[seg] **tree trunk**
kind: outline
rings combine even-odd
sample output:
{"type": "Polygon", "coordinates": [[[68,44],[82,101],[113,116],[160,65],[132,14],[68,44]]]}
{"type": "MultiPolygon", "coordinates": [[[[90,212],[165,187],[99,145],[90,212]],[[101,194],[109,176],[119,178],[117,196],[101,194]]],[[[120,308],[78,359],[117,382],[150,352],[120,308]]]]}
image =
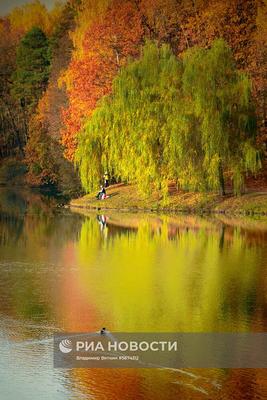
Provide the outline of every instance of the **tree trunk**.
{"type": "Polygon", "coordinates": [[[219,180],[220,188],[220,193],[223,197],[225,194],[225,183],[224,179],[222,163],[220,161],[218,169],[219,180]]]}

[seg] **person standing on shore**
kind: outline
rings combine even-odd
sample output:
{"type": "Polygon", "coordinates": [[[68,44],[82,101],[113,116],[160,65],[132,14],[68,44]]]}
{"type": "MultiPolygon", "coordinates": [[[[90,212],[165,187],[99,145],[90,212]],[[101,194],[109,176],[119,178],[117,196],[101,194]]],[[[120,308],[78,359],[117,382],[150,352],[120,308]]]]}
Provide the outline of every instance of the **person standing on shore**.
{"type": "Polygon", "coordinates": [[[104,177],[104,186],[107,188],[109,185],[109,176],[107,171],[106,171],[103,177],[104,177]]]}

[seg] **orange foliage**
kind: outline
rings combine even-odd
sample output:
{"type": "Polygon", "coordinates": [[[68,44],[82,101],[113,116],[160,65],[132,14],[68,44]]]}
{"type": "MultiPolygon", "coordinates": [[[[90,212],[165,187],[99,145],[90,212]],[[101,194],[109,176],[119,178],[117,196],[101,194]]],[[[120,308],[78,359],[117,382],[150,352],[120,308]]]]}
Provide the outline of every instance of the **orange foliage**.
{"type": "Polygon", "coordinates": [[[154,39],[158,40],[160,44],[163,42],[169,43],[173,47],[177,46],[180,39],[179,31],[182,20],[184,16],[183,11],[183,6],[176,0],[141,0],[140,5],[140,9],[143,15],[143,22],[146,36],[150,39],[154,39]]]}
{"type": "Polygon", "coordinates": [[[65,127],[62,132],[62,140],[66,149],[65,154],[68,159],[72,160],[76,145],[76,137],[77,133],[81,127],[81,121],[90,115],[95,107],[98,100],[103,96],[110,92],[113,79],[121,66],[125,64],[128,58],[138,56],[139,50],[143,35],[143,30],[141,20],[141,15],[138,9],[129,0],[122,4],[117,0],[107,11],[103,18],[93,22],[85,32],[83,43],[83,56],[78,58],[73,58],[65,75],[64,80],[67,88],[69,99],[69,107],[63,111],[63,120],[65,127]]]}
{"type": "Polygon", "coordinates": [[[29,126],[29,139],[25,148],[25,162],[28,166],[27,181],[31,186],[54,185],[58,182],[58,169],[56,160],[54,159],[52,151],[53,147],[53,139],[47,135],[47,129],[45,116],[48,108],[47,99],[45,95],[39,102],[36,112],[31,118],[29,126]]]}
{"type": "Polygon", "coordinates": [[[266,98],[266,82],[264,68],[266,33],[266,0],[233,0],[228,2],[224,0],[127,0],[122,2],[109,0],[81,0],[78,10],[77,25],[75,32],[71,35],[75,48],[70,65],[61,80],[65,83],[67,90],[69,105],[62,113],[62,120],[64,127],[62,131],[62,140],[66,150],[65,154],[68,159],[72,160],[76,145],[76,136],[82,125],[84,118],[90,116],[100,98],[110,92],[112,80],[129,56],[137,57],[140,45],[146,37],[170,44],[174,52],[179,56],[188,48],[197,45],[208,48],[215,38],[221,37],[225,39],[232,49],[238,68],[248,72],[253,79],[255,98],[257,102],[257,112],[262,120],[260,133],[266,128],[266,115],[264,99],[266,98]]]}
{"type": "Polygon", "coordinates": [[[74,53],[74,58],[78,58],[83,56],[83,44],[84,36],[90,25],[95,21],[103,16],[107,9],[111,5],[112,0],[79,0],[77,3],[77,0],[70,0],[71,5],[76,11],[76,24],[75,31],[70,34],[75,50],[74,53]]]}

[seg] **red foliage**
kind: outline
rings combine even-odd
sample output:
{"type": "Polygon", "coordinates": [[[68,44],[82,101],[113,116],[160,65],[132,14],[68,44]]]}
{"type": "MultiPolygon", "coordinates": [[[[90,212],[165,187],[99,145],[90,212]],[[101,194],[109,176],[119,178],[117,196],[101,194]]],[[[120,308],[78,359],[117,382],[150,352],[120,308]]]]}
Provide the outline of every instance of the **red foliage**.
{"type": "Polygon", "coordinates": [[[72,160],[76,146],[76,137],[81,125],[82,120],[90,115],[96,106],[97,101],[103,96],[107,94],[111,91],[112,81],[117,73],[119,68],[126,63],[129,57],[137,57],[143,36],[143,30],[141,20],[141,15],[137,8],[130,2],[121,3],[117,0],[108,10],[103,18],[92,24],[85,34],[83,45],[83,56],[78,59],[73,59],[70,64],[66,76],[66,82],[70,82],[68,88],[69,105],[67,109],[63,110],[63,120],[65,127],[62,133],[62,141],[65,147],[65,154],[68,159],[72,160]]]}
{"type": "Polygon", "coordinates": [[[262,143],[265,139],[266,125],[266,92],[265,65],[266,17],[266,1],[246,0],[234,0],[227,2],[223,0],[199,0],[195,1],[177,0],[129,0],[123,1],[115,0],[105,13],[89,23],[83,41],[83,49],[74,54],[65,76],[69,105],[63,112],[62,125],[64,125],[62,132],[62,141],[65,147],[65,156],[72,161],[76,145],[76,137],[82,125],[83,120],[91,114],[100,98],[110,92],[113,79],[116,75],[119,68],[127,62],[128,57],[137,57],[140,46],[145,37],[170,44],[177,57],[188,48],[197,45],[208,48],[215,38],[223,37],[232,49],[238,68],[249,73],[253,81],[254,96],[257,104],[257,114],[261,121],[259,125],[259,133],[262,143]]]}

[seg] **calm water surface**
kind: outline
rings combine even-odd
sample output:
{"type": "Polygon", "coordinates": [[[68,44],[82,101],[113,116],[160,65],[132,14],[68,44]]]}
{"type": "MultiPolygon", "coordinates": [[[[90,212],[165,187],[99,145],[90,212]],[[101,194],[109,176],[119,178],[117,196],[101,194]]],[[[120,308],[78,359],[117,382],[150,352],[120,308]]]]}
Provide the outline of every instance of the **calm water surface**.
{"type": "Polygon", "coordinates": [[[267,221],[260,219],[222,218],[187,216],[165,216],[109,213],[105,215],[90,214],[84,215],[56,208],[55,201],[33,193],[0,189],[0,399],[7,400],[50,400],[109,399],[113,400],[224,399],[267,399],[267,370],[169,370],[165,369],[135,370],[95,370],[83,369],[67,370],[53,369],[52,336],[54,332],[95,331],[104,326],[113,331],[221,332],[267,331],[267,221]]]}

